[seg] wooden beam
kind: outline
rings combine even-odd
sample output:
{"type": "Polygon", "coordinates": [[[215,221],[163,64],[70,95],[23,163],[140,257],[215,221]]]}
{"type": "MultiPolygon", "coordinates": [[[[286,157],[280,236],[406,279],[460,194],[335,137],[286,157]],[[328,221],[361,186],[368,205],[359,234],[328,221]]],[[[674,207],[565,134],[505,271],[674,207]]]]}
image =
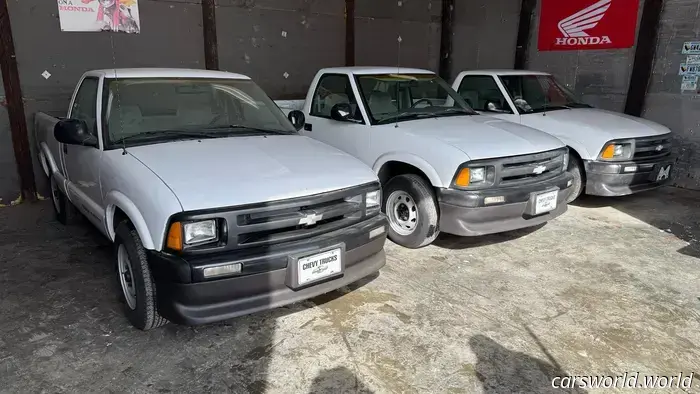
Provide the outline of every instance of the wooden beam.
{"type": "Polygon", "coordinates": [[[345,47],[345,66],[355,66],[355,0],[345,0],[345,7],[346,38],[345,47]]]}
{"type": "Polygon", "coordinates": [[[516,46],[514,66],[515,69],[525,69],[527,65],[527,56],[529,48],[532,21],[536,6],[536,0],[522,0],[521,5],[519,21],[518,33],[516,42],[516,46]]]}
{"type": "Polygon", "coordinates": [[[10,124],[12,141],[17,168],[20,180],[21,197],[25,200],[34,200],[36,196],[36,188],[30,146],[28,138],[28,132],[17,64],[10,20],[8,11],[7,0],[0,0],[0,65],[6,98],[8,115],[10,124]]]}
{"type": "Polygon", "coordinates": [[[218,45],[216,23],[216,9],[215,0],[202,0],[202,11],[203,29],[205,58],[205,67],[209,70],[219,70],[218,45]]]}
{"type": "Polygon", "coordinates": [[[645,0],[644,2],[635,51],[635,55],[630,79],[624,112],[629,115],[636,116],[641,116],[644,108],[647,90],[649,85],[653,69],[653,63],[656,50],[657,39],[661,14],[663,10],[663,0],[645,0]]]}
{"type": "Polygon", "coordinates": [[[452,76],[452,57],[454,32],[455,10],[455,0],[442,0],[441,34],[439,70],[439,75],[444,79],[449,81],[452,76]]]}

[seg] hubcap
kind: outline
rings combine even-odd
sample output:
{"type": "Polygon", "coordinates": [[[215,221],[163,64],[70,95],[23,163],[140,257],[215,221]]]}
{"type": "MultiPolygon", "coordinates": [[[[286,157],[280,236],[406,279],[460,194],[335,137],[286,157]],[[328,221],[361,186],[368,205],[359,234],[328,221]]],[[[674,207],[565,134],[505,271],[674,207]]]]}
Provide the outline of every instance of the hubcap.
{"type": "Polygon", "coordinates": [[[119,245],[118,252],[118,273],[122,289],[128,306],[133,310],[136,308],[136,292],[134,283],[134,279],[132,267],[130,259],[124,245],[119,245]]]}
{"type": "Polygon", "coordinates": [[[57,212],[61,213],[61,210],[59,202],[60,195],[59,194],[60,192],[56,184],[56,181],[55,181],[52,176],[50,183],[51,190],[52,196],[52,201],[57,212]]]}
{"type": "Polygon", "coordinates": [[[400,235],[405,236],[412,234],[416,229],[418,221],[418,210],[414,199],[407,193],[403,191],[395,191],[389,195],[387,200],[386,211],[391,226],[394,231],[400,235]]]}

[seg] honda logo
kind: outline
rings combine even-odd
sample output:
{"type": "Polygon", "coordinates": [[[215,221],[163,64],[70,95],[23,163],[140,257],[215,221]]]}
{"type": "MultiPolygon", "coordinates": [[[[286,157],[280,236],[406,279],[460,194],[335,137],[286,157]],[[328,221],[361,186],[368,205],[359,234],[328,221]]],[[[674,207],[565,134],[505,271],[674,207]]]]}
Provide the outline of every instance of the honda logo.
{"type": "Polygon", "coordinates": [[[318,215],[314,213],[310,214],[308,214],[301,218],[299,222],[299,225],[304,226],[311,226],[315,224],[323,218],[323,215],[318,215]]]}
{"type": "Polygon", "coordinates": [[[564,37],[556,40],[557,45],[587,45],[610,44],[613,43],[608,36],[596,37],[591,37],[586,31],[595,27],[605,15],[606,12],[610,7],[612,0],[600,0],[600,1],[562,20],[558,24],[558,28],[564,37]]]}
{"type": "Polygon", "coordinates": [[[538,166],[533,169],[533,173],[539,175],[543,173],[547,170],[547,167],[543,165],[539,166],[538,166]]]}

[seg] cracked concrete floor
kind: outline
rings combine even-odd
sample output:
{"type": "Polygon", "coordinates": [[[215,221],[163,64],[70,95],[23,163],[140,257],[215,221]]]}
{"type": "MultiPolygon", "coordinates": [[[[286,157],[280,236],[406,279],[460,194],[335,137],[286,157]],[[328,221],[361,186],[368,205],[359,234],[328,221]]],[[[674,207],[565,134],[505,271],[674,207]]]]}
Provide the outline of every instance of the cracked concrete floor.
{"type": "MultiPolygon", "coordinates": [[[[409,250],[387,243],[388,261],[380,275],[340,291],[303,303],[218,324],[194,328],[171,325],[146,333],[132,329],[121,315],[110,270],[111,247],[86,224],[64,228],[53,220],[49,202],[0,209],[0,392],[259,392],[282,393],[334,392],[549,392],[551,378],[558,375],[620,375],[627,371],[670,376],[700,371],[700,193],[668,188],[655,192],[619,199],[586,198],[566,214],[541,228],[472,239],[441,236],[435,245],[419,250],[409,250]]],[[[700,392],[700,375],[686,392],[700,392]]]]}

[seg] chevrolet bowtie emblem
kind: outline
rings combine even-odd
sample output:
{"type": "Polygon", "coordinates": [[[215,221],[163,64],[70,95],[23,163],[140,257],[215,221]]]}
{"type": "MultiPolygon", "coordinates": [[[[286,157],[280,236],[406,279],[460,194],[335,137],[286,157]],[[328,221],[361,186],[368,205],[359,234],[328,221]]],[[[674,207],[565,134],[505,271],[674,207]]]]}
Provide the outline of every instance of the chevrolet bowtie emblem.
{"type": "Polygon", "coordinates": [[[658,152],[658,151],[662,151],[664,148],[663,144],[658,146],[654,149],[658,152]]]}
{"type": "Polygon", "coordinates": [[[547,170],[546,166],[538,166],[533,169],[533,173],[539,175],[543,173],[547,170]]]}
{"type": "Polygon", "coordinates": [[[320,216],[314,213],[312,214],[308,214],[299,220],[299,225],[306,226],[311,226],[315,224],[319,221],[322,220],[323,216],[322,213],[320,216]]]}

